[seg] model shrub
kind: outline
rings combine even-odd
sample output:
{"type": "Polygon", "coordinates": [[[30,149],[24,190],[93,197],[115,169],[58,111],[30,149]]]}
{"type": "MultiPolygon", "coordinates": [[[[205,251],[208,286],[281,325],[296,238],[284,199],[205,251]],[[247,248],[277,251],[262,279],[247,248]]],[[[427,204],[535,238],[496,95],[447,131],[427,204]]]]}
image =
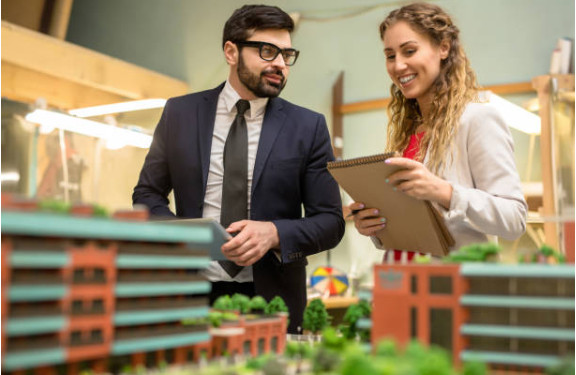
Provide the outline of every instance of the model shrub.
{"type": "Polygon", "coordinates": [[[217,310],[224,311],[234,310],[234,307],[233,302],[230,296],[228,295],[224,295],[219,297],[214,301],[213,308],[217,310]]]}
{"type": "Polygon", "coordinates": [[[243,314],[246,314],[250,312],[250,298],[244,294],[236,293],[231,297],[232,303],[233,308],[243,314]]]}
{"type": "Polygon", "coordinates": [[[362,340],[366,340],[370,339],[369,331],[360,333],[357,327],[358,321],[362,318],[369,318],[371,314],[371,306],[367,301],[361,300],[356,304],[350,305],[347,310],[345,314],[343,320],[343,324],[339,328],[344,337],[350,339],[354,339],[359,333],[362,340]]]}
{"type": "Polygon", "coordinates": [[[257,313],[264,313],[265,309],[266,309],[267,303],[265,299],[261,296],[254,296],[250,301],[249,307],[250,306],[250,311],[257,313]]]}
{"type": "Polygon", "coordinates": [[[329,321],[329,316],[326,310],[324,303],[319,299],[314,299],[309,303],[304,312],[303,323],[303,329],[309,331],[313,333],[318,333],[328,325],[329,321]]]}
{"type": "Polygon", "coordinates": [[[275,314],[279,312],[288,312],[288,308],[286,305],[284,300],[279,296],[275,296],[268,304],[265,309],[265,313],[268,314],[275,314]]]}

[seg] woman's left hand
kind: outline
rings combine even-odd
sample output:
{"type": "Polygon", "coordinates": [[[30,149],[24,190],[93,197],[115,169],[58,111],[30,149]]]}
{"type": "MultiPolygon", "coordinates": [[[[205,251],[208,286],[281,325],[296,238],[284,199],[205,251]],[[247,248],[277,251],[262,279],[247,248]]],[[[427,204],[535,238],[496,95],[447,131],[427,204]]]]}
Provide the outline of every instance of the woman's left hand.
{"type": "Polygon", "coordinates": [[[452,193],[452,185],[429,171],[423,164],[412,159],[395,157],[397,158],[388,158],[385,162],[390,165],[394,165],[402,168],[402,170],[396,172],[388,177],[387,182],[393,185],[397,190],[417,199],[433,201],[438,203],[449,210],[452,193]]]}

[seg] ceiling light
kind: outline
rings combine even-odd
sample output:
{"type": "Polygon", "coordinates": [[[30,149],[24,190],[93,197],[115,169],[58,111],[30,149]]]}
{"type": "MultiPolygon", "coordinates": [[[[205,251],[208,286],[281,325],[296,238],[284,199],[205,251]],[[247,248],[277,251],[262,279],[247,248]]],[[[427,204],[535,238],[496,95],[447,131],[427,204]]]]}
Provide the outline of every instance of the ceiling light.
{"type": "Polygon", "coordinates": [[[72,115],[79,117],[90,117],[108,114],[126,112],[134,111],[157,108],[163,108],[166,102],[166,99],[147,99],[145,100],[141,100],[118,103],[105,105],[88,107],[71,110],[68,112],[72,115]]]}
{"type": "Polygon", "coordinates": [[[49,128],[53,127],[76,133],[98,138],[104,139],[117,145],[121,143],[141,148],[149,148],[152,140],[152,136],[141,132],[126,129],[97,122],[50,111],[38,109],[26,115],[26,120],[31,122],[40,124],[43,128],[49,128]]]}
{"type": "Polygon", "coordinates": [[[503,117],[506,124],[510,127],[528,134],[540,134],[541,128],[541,122],[540,117],[513,103],[489,91],[487,92],[489,103],[498,108],[499,112],[503,117]]]}

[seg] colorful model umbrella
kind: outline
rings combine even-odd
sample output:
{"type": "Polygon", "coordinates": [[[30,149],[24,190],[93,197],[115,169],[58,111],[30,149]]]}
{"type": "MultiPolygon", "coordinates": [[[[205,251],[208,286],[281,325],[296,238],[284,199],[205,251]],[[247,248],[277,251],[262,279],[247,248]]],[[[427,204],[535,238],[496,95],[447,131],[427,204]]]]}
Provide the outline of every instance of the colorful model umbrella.
{"type": "Polygon", "coordinates": [[[325,266],[323,267],[319,267],[312,273],[311,280],[311,287],[324,295],[328,290],[330,296],[343,294],[347,289],[349,285],[348,279],[345,273],[332,267],[325,266]]]}

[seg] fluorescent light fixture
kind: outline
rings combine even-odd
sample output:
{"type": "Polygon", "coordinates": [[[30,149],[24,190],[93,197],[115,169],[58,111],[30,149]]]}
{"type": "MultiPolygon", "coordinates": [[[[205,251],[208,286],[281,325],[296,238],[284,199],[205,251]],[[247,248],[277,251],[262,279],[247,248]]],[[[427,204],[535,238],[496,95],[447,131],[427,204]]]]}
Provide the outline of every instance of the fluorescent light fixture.
{"type": "Polygon", "coordinates": [[[88,107],[71,110],[68,112],[72,115],[79,117],[90,117],[108,114],[134,111],[157,108],[163,108],[166,102],[166,99],[148,99],[144,100],[140,100],[105,105],[88,107]]]}
{"type": "Polygon", "coordinates": [[[9,171],[7,172],[1,172],[0,176],[1,182],[19,182],[20,180],[20,176],[19,172],[15,171],[9,171]]]}
{"type": "Polygon", "coordinates": [[[149,148],[152,140],[152,136],[144,133],[104,124],[99,122],[84,119],[50,111],[37,109],[33,112],[26,115],[26,120],[31,122],[40,124],[43,129],[57,128],[89,136],[103,139],[117,148],[120,144],[133,146],[141,148],[149,148]]]}
{"type": "Polygon", "coordinates": [[[490,103],[497,107],[500,113],[504,118],[504,120],[508,126],[528,134],[540,134],[541,128],[541,122],[540,117],[513,103],[489,91],[485,93],[488,95],[488,99],[490,103]]]}

